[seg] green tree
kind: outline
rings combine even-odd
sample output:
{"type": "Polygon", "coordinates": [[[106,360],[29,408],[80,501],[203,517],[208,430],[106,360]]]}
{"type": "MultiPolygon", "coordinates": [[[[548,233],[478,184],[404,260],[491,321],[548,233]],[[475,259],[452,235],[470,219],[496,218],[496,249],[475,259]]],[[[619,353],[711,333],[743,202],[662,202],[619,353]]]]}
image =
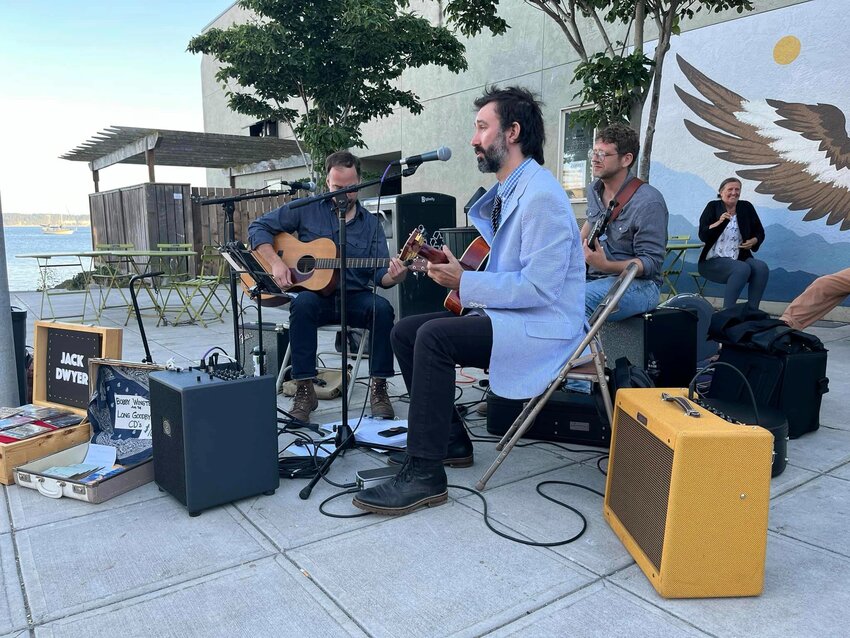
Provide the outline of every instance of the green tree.
{"type": "Polygon", "coordinates": [[[432,64],[443,66],[455,73],[467,69],[464,47],[448,28],[431,25],[427,20],[408,11],[409,0],[341,0],[335,3],[313,0],[240,0],[239,6],[256,14],[252,20],[223,29],[211,29],[189,41],[188,51],[210,55],[221,65],[215,77],[225,90],[231,110],[260,119],[287,122],[309,155],[311,175],[321,178],[325,156],[340,149],[365,146],[359,129],[373,118],[388,116],[399,105],[417,115],[424,108],[415,94],[395,82],[406,69],[432,64]]]}
{"type": "MultiPolygon", "coordinates": [[[[649,180],[651,154],[660,97],[660,89],[665,57],[669,49],[671,37],[680,33],[680,23],[703,10],[714,12],[735,9],[740,13],[754,9],[750,0],[525,0],[526,4],[542,12],[556,22],[581,61],[577,67],[573,80],[582,84],[576,97],[582,97],[582,104],[592,104],[596,107],[576,114],[575,119],[593,127],[616,121],[624,121],[639,129],[646,100],[651,96],[647,127],[643,138],[639,175],[642,179],[649,180]],[[648,19],[655,25],[658,41],[651,59],[644,52],[644,26],[648,19]],[[591,52],[582,33],[598,35],[603,49],[591,52]],[[623,23],[627,26],[624,40],[616,40],[610,33],[622,30],[623,23]],[[631,32],[633,51],[627,55],[628,37],[631,32]]],[[[466,36],[472,37],[487,28],[496,36],[510,27],[498,14],[499,0],[448,0],[445,10],[449,20],[466,36]]]]}

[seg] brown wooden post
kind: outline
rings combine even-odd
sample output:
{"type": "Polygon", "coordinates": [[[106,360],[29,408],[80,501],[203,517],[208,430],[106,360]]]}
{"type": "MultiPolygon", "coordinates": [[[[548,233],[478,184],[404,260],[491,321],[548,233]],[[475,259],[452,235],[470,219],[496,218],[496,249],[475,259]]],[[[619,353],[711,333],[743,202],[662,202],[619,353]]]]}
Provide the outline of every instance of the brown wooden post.
{"type": "Polygon", "coordinates": [[[155,173],[154,168],[155,162],[153,149],[145,149],[145,155],[146,163],[148,168],[149,180],[150,183],[155,183],[155,173]]]}
{"type": "Polygon", "coordinates": [[[99,171],[97,170],[92,170],[92,174],[94,185],[94,192],[97,193],[99,192],[99,171]]]}

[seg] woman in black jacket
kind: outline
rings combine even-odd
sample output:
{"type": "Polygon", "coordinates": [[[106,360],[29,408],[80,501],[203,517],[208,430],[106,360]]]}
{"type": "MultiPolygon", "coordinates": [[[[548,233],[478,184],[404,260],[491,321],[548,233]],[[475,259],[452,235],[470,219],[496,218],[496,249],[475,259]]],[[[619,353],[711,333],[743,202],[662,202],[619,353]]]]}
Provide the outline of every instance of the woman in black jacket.
{"type": "Polygon", "coordinates": [[[706,280],[726,284],[723,307],[728,308],[735,306],[744,286],[748,284],[748,307],[758,310],[769,276],[769,269],[765,262],[754,258],[752,254],[760,248],[765,238],[764,229],[752,204],[739,199],[741,191],[741,182],[736,178],[727,178],[720,185],[718,199],[707,204],[700,218],[699,237],[705,244],[699,259],[698,270],[706,280]]]}

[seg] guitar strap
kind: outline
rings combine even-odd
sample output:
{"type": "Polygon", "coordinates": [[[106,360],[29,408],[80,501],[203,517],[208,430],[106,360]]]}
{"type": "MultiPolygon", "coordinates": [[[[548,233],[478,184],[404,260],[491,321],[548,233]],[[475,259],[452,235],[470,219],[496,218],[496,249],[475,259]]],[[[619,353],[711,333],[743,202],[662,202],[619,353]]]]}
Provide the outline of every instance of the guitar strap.
{"type": "Polygon", "coordinates": [[[609,223],[615,221],[615,220],[634,194],[645,182],[637,177],[633,177],[630,181],[623,186],[615,197],[617,204],[614,209],[610,218],[609,223]]]}

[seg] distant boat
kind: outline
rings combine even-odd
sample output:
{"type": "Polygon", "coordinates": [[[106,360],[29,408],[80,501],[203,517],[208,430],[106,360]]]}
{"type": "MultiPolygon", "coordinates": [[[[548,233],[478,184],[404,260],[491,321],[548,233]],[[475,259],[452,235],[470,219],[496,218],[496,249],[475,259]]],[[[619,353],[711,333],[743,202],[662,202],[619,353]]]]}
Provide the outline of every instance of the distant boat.
{"type": "Polygon", "coordinates": [[[40,226],[44,234],[61,235],[67,235],[75,233],[75,228],[52,224],[44,224],[40,226]]]}

